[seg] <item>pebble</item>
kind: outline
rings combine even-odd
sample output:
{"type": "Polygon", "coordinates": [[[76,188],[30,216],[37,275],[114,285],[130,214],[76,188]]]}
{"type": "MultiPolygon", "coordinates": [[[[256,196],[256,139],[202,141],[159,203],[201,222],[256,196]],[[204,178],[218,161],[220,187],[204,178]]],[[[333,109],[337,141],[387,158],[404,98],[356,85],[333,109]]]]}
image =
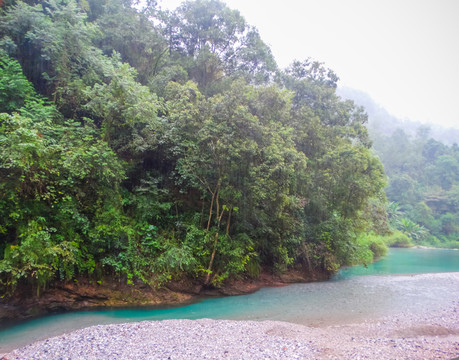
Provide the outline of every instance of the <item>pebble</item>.
{"type": "Polygon", "coordinates": [[[451,297],[442,302],[435,311],[411,313],[404,310],[394,315],[361,322],[329,326],[310,327],[303,325],[273,321],[242,321],[202,319],[196,320],[169,320],[93,326],[34,343],[0,356],[0,360],[49,360],[162,359],[166,360],[209,359],[245,359],[249,360],[268,359],[402,359],[453,359],[459,357],[459,300],[453,291],[451,297]]]}
{"type": "MultiPolygon", "coordinates": [[[[193,359],[347,359],[451,359],[459,355],[459,320],[451,309],[448,313],[454,317],[443,316],[439,322],[451,331],[449,335],[437,336],[422,333],[423,320],[419,322],[408,315],[403,318],[387,319],[374,323],[370,322],[318,328],[276,321],[237,321],[204,319],[196,320],[170,320],[94,326],[38,342],[4,355],[5,360],[49,360],[158,359],[168,359],[172,360],[193,359]],[[403,328],[412,328],[417,325],[421,329],[418,337],[403,336],[403,328]]],[[[433,320],[436,315],[426,316],[433,320]]]]}

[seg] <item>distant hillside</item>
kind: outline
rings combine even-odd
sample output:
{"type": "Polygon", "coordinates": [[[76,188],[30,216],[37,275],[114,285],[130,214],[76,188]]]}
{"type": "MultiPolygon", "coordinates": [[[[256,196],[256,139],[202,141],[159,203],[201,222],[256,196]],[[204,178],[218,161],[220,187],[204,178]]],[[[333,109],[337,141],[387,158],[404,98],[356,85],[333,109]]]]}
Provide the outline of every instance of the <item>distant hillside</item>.
{"type": "Polygon", "coordinates": [[[346,87],[338,87],[337,94],[344,99],[348,99],[352,100],[358,105],[364,107],[369,117],[369,129],[372,136],[376,133],[389,136],[397,129],[402,129],[408,135],[412,137],[416,136],[420,128],[430,129],[429,137],[448,145],[459,143],[459,129],[447,128],[434,124],[424,124],[419,122],[407,120],[403,120],[389,113],[386,109],[381,106],[368,94],[362,91],[346,87]]]}
{"type": "Polygon", "coordinates": [[[388,180],[388,185],[385,190],[387,198],[390,202],[388,209],[391,226],[409,236],[414,243],[438,247],[459,248],[459,145],[459,129],[446,129],[436,125],[401,120],[391,114],[387,110],[380,106],[365,92],[341,87],[337,92],[342,98],[353,100],[356,104],[364,107],[369,116],[369,130],[375,152],[383,164],[388,180]]]}

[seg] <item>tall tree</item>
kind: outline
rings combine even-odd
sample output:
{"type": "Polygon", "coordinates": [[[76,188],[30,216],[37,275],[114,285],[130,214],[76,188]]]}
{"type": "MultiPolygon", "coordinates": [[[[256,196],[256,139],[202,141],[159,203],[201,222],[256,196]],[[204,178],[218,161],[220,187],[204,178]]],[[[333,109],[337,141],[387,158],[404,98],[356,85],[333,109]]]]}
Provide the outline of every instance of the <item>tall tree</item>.
{"type": "Polygon", "coordinates": [[[229,9],[225,4],[217,0],[199,0],[195,1],[186,1],[175,11],[168,24],[170,37],[170,42],[172,49],[178,51],[187,56],[190,60],[189,64],[185,66],[188,70],[192,79],[196,81],[201,88],[205,89],[214,82],[221,81],[224,76],[244,76],[247,80],[257,82],[265,82],[272,77],[277,68],[269,47],[262,41],[256,29],[248,25],[238,11],[229,9]]]}

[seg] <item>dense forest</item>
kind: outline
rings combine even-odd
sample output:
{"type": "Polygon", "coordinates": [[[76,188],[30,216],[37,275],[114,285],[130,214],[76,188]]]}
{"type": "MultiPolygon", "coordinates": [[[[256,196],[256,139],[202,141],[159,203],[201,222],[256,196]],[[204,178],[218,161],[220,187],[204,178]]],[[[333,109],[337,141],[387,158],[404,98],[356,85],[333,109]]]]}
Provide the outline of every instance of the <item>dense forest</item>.
{"type": "MultiPolygon", "coordinates": [[[[12,294],[17,287],[26,286],[38,292],[57,281],[68,281],[84,277],[99,282],[109,276],[131,284],[140,281],[154,287],[173,279],[192,278],[208,286],[219,286],[230,277],[257,277],[262,269],[280,273],[296,266],[308,271],[335,272],[341,265],[367,261],[382,252],[379,236],[392,234],[385,193],[386,179],[380,159],[374,155],[366,127],[367,117],[362,108],[336,94],[338,76],[314,60],[295,61],[287,69],[279,69],[267,45],[237,11],[216,0],[186,1],[173,12],[162,11],[153,0],[142,7],[131,0],[4,0],[0,2],[0,285],[3,293],[12,294]]],[[[425,147],[425,157],[433,164],[445,166],[458,157],[458,150],[427,141],[412,145],[425,147]]],[[[458,192],[448,178],[425,199],[423,204],[450,205],[436,200],[458,192]]],[[[414,206],[404,212],[426,211],[417,192],[404,191],[404,196],[416,198],[414,206]]],[[[432,169],[424,181],[443,178],[432,169]]],[[[448,227],[448,218],[439,225],[432,222],[433,230],[448,227]]],[[[396,174],[401,162],[388,169],[391,177],[396,174]]],[[[422,159],[416,159],[412,176],[418,180],[416,167],[422,159]]],[[[391,181],[389,196],[398,184],[391,181]]],[[[397,140],[398,148],[406,143],[397,140]]]]}
{"type": "Polygon", "coordinates": [[[385,166],[386,172],[389,178],[389,184],[386,190],[387,197],[391,202],[388,207],[389,215],[398,229],[409,235],[415,242],[437,246],[459,247],[459,147],[455,144],[448,146],[429,137],[429,129],[420,127],[417,138],[410,138],[401,128],[388,137],[382,136],[375,138],[375,148],[385,166]]]}
{"type": "Polygon", "coordinates": [[[389,201],[388,212],[391,228],[399,230],[409,236],[411,242],[430,246],[459,248],[459,146],[459,130],[401,120],[391,115],[383,108],[379,106],[365,93],[347,88],[339,88],[338,93],[343,97],[351,99],[358,104],[364,106],[369,116],[368,129],[374,144],[374,150],[383,163],[388,179],[386,194],[389,201]]]}

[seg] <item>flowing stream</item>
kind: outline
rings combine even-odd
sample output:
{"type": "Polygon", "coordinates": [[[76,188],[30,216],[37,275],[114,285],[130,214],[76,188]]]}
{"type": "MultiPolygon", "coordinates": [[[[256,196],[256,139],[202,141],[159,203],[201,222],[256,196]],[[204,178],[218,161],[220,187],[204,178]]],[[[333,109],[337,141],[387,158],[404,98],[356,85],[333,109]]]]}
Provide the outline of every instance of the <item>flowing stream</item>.
{"type": "Polygon", "coordinates": [[[204,318],[242,320],[276,320],[304,324],[310,326],[318,326],[357,322],[403,312],[421,313],[437,309],[452,297],[459,300],[459,277],[453,272],[459,272],[459,251],[434,249],[391,249],[387,257],[373,264],[342,269],[331,281],[289,285],[285,287],[265,288],[253,294],[240,296],[205,299],[199,302],[185,306],[162,308],[109,309],[68,313],[48,316],[16,324],[0,331],[0,354],[35,341],[93,325],[148,320],[176,319],[180,318],[193,319],[204,318]]]}

